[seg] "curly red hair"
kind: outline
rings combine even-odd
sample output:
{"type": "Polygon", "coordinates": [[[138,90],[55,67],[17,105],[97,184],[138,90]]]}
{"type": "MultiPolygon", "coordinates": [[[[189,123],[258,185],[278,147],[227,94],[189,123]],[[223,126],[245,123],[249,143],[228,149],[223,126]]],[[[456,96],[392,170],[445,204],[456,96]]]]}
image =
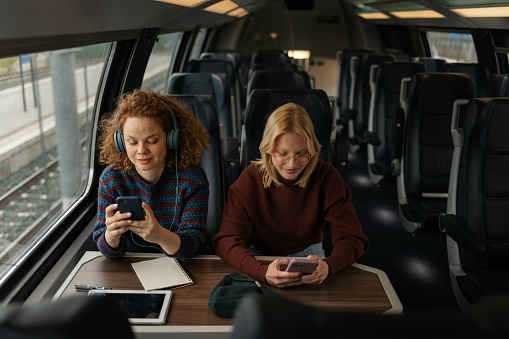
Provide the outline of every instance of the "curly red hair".
{"type": "MultiPolygon", "coordinates": [[[[137,90],[124,94],[118,104],[117,110],[102,120],[99,125],[99,137],[100,163],[114,166],[114,168],[130,172],[135,168],[125,152],[118,151],[115,146],[114,135],[115,131],[123,132],[124,123],[130,117],[148,117],[154,119],[161,129],[166,133],[174,128],[170,112],[164,103],[173,110],[181,138],[181,143],[177,153],[178,170],[188,170],[191,164],[199,164],[200,158],[204,150],[209,147],[209,137],[206,130],[199,121],[180,104],[164,95],[150,90],[137,90]]],[[[171,168],[175,168],[175,150],[167,149],[166,158],[166,165],[171,168]]]]}

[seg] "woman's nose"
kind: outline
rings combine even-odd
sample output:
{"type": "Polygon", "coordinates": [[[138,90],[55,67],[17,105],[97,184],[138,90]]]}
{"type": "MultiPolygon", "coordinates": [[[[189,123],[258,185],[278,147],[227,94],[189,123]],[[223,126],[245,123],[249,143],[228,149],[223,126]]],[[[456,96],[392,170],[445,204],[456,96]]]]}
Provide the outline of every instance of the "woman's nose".
{"type": "Polygon", "coordinates": [[[299,165],[295,157],[290,157],[289,162],[288,160],[288,165],[292,165],[292,167],[299,165]]]}
{"type": "Polygon", "coordinates": [[[147,148],[145,144],[145,143],[140,142],[138,148],[138,153],[143,154],[147,152],[147,148]]]}

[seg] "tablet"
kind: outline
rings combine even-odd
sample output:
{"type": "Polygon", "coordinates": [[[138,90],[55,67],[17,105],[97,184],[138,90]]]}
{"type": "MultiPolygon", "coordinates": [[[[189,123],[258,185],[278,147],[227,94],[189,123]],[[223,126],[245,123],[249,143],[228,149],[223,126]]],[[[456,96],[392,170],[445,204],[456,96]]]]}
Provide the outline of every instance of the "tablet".
{"type": "Polygon", "coordinates": [[[130,324],[157,325],[165,324],[172,295],[172,291],[156,291],[134,290],[92,290],[87,294],[90,296],[103,296],[115,299],[122,305],[128,317],[130,324]]]}

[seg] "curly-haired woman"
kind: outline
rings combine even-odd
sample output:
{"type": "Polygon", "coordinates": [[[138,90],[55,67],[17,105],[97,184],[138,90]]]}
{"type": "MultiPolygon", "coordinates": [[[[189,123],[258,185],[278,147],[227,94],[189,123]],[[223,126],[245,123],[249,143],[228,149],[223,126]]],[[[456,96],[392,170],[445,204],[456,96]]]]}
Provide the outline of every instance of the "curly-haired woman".
{"type": "Polygon", "coordinates": [[[162,252],[171,257],[190,257],[206,244],[208,237],[206,225],[207,218],[209,187],[205,173],[198,164],[203,150],[209,146],[208,135],[202,125],[180,105],[166,96],[149,90],[145,91],[136,90],[123,96],[115,113],[101,121],[99,145],[100,149],[100,162],[107,165],[100,178],[98,197],[98,213],[93,235],[99,250],[107,257],[112,258],[120,256],[127,252],[162,252]],[[121,196],[140,196],[146,220],[132,220],[129,212],[119,213],[116,199],[121,196]]]}

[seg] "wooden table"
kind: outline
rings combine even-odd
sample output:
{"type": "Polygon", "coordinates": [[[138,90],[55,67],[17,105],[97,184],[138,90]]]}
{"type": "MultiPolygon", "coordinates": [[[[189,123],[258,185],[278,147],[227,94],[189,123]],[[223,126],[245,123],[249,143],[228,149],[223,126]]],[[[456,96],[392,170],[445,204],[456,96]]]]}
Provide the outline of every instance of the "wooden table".
{"type": "MultiPolygon", "coordinates": [[[[212,289],[227,273],[239,272],[216,256],[199,256],[182,261],[194,277],[196,281],[195,285],[174,289],[168,320],[164,326],[132,326],[137,338],[158,338],[170,333],[174,335],[181,334],[187,338],[193,333],[193,337],[222,338],[228,337],[232,329],[232,320],[215,316],[207,306],[207,300],[212,289]]],[[[330,310],[351,312],[396,313],[402,312],[402,306],[387,277],[384,272],[364,265],[356,264],[339,272],[319,285],[304,285],[280,289],[272,288],[280,295],[301,303],[330,310]]],[[[105,258],[98,252],[86,252],[64,283],[55,295],[54,300],[67,296],[87,293],[74,290],[74,284],[85,284],[112,287],[118,289],[144,290],[142,285],[131,266],[131,263],[156,258],[162,256],[155,254],[133,253],[113,260],[105,258]]],[[[258,259],[272,261],[273,257],[258,257],[258,259]]]]}

